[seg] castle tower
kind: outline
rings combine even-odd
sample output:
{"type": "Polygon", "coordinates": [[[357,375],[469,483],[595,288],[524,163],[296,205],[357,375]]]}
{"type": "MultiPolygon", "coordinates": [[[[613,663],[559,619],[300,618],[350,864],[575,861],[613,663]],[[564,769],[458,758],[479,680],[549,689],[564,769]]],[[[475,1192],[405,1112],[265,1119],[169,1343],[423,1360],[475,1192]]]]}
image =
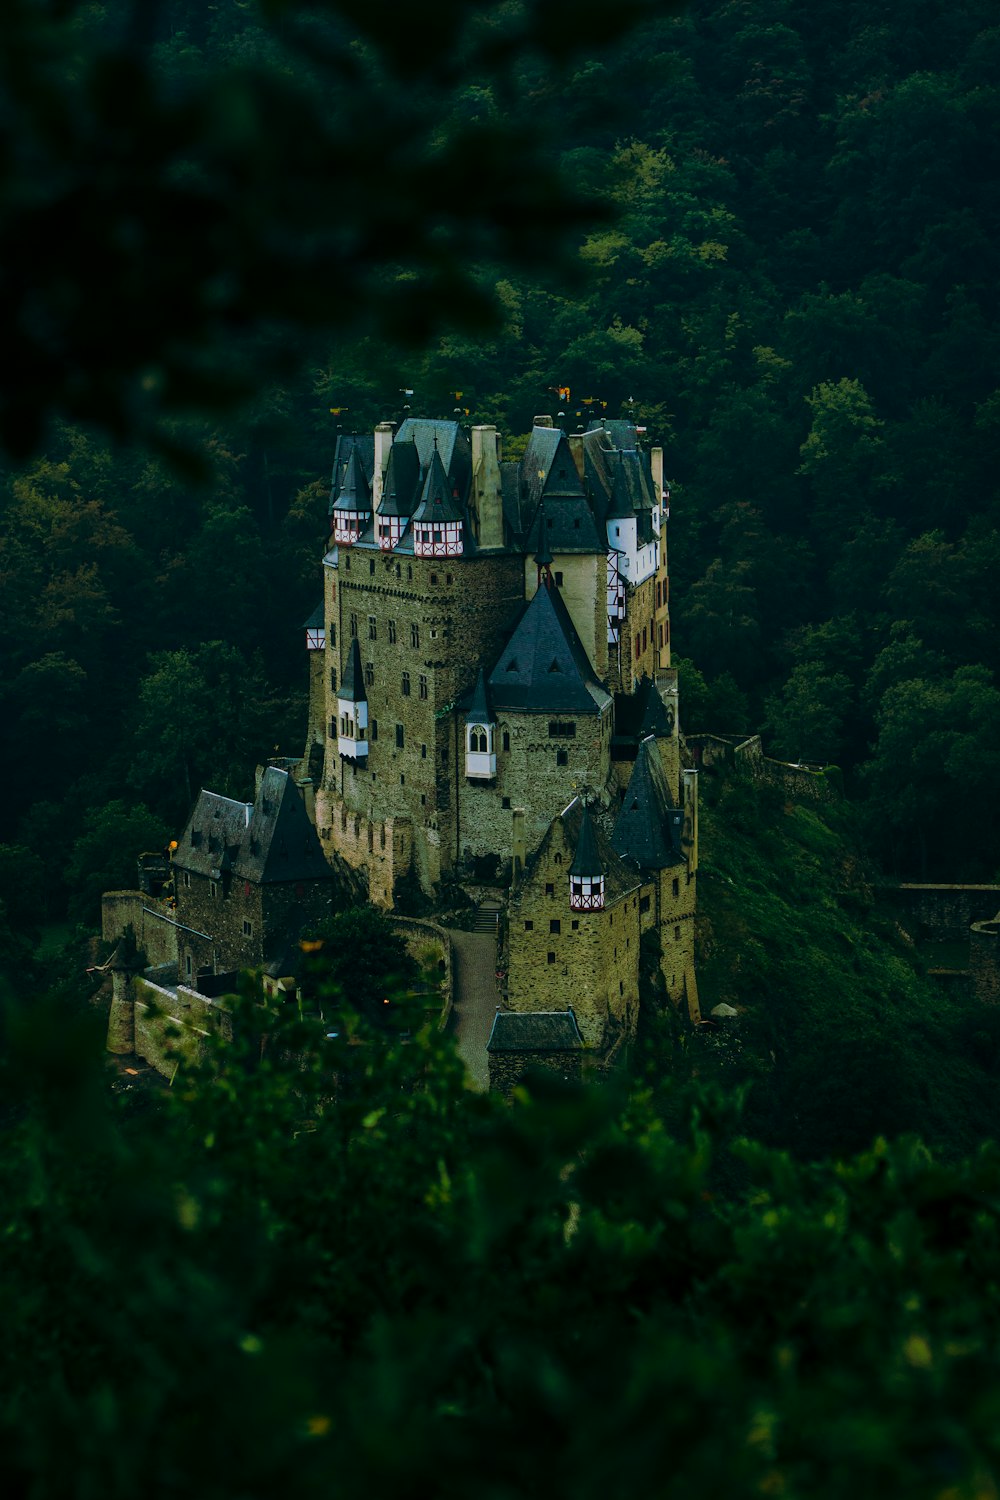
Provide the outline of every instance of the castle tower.
{"type": "Polygon", "coordinates": [[[352,447],[339,493],[332,506],[333,538],[338,545],[350,545],[356,541],[370,521],[372,512],[370,488],[357,449],[352,447]]]}

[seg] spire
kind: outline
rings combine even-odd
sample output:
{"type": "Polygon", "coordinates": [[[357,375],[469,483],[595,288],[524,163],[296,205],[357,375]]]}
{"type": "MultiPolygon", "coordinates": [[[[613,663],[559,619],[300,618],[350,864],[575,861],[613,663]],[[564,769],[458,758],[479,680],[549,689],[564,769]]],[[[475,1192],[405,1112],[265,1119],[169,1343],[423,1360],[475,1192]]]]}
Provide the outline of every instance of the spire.
{"type": "Polygon", "coordinates": [[[367,702],[358,639],[354,638],[351,642],[351,646],[341,685],[337,695],[339,699],[358,703],[367,702]]]}
{"type": "Polygon", "coordinates": [[[487,694],[484,673],[480,666],[473,692],[465,714],[466,722],[486,725],[492,722],[492,717],[487,694]]]}
{"type": "Polygon", "coordinates": [[[581,876],[598,877],[603,876],[604,871],[597,845],[596,837],[588,808],[584,802],[575,855],[569,871],[571,876],[581,876]]]}
{"type": "Polygon", "coordinates": [[[683,812],[674,807],[655,739],[650,737],[641,741],[623,802],[612,835],[612,846],[621,857],[631,859],[643,869],[658,869],[683,862],[681,843],[683,812]]]}
{"type": "Polygon", "coordinates": [[[460,522],[463,518],[461,505],[453,494],[439,452],[435,433],[435,444],[423,487],[420,502],[414,514],[414,520],[439,526],[447,522],[460,522]]]}
{"type": "Polygon", "coordinates": [[[332,508],[334,510],[345,510],[355,512],[365,512],[371,510],[370,489],[356,448],[352,448],[338,496],[332,508]]]}

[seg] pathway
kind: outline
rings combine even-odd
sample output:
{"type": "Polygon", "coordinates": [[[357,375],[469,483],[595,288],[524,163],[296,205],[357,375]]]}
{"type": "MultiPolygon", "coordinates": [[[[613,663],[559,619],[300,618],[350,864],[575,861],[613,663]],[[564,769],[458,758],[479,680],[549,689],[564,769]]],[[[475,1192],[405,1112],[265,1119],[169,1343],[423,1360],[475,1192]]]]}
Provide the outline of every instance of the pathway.
{"type": "Polygon", "coordinates": [[[488,1088],[488,1061],[485,1049],[493,1023],[499,998],[495,979],[496,961],[496,918],[498,906],[488,901],[479,908],[474,931],[451,930],[454,952],[454,999],[451,1028],[471,1082],[478,1089],[484,1091],[488,1088]]]}

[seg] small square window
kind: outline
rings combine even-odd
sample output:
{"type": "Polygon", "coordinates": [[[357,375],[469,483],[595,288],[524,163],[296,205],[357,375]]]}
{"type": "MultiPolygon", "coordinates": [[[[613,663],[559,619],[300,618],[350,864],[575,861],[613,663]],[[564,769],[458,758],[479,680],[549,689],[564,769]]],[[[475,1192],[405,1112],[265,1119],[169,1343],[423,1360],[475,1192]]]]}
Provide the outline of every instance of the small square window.
{"type": "Polygon", "coordinates": [[[420,805],[425,807],[426,803],[426,795],[421,793],[420,798],[420,805]]]}
{"type": "Polygon", "coordinates": [[[556,762],[558,766],[568,766],[568,751],[561,749],[557,751],[556,762]]]}
{"type": "Polygon", "coordinates": [[[557,587],[563,587],[563,573],[560,571],[556,571],[554,575],[555,583],[557,587]]]}
{"type": "Polygon", "coordinates": [[[527,931],[533,930],[534,925],[533,920],[524,920],[524,930],[527,931]]]}
{"type": "Polygon", "coordinates": [[[579,920],[573,920],[571,924],[572,931],[575,931],[579,929],[579,920]]]}
{"type": "Polygon", "coordinates": [[[502,809],[509,810],[511,806],[511,801],[510,797],[502,797],[501,801],[502,809]]]}
{"type": "Polygon", "coordinates": [[[554,883],[546,883],[545,890],[545,894],[550,897],[554,896],[554,883]]]}
{"type": "MultiPolygon", "coordinates": [[[[438,576],[434,571],[430,575],[430,582],[432,585],[436,585],[438,580],[438,576]]],[[[438,533],[436,539],[440,540],[440,536],[438,533]]]]}
{"type": "Polygon", "coordinates": [[[550,934],[560,934],[561,930],[561,924],[560,919],[551,919],[550,921],[549,928],[550,934]]]}

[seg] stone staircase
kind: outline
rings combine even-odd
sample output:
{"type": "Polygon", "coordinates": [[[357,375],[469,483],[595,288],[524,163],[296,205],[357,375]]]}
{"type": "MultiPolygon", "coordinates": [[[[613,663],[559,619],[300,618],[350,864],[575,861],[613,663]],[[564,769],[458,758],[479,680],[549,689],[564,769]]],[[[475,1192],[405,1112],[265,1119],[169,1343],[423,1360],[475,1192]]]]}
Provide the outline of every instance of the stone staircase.
{"type": "Polygon", "coordinates": [[[497,918],[501,908],[498,902],[487,899],[481,903],[477,909],[472,931],[479,933],[496,934],[497,918]]]}

